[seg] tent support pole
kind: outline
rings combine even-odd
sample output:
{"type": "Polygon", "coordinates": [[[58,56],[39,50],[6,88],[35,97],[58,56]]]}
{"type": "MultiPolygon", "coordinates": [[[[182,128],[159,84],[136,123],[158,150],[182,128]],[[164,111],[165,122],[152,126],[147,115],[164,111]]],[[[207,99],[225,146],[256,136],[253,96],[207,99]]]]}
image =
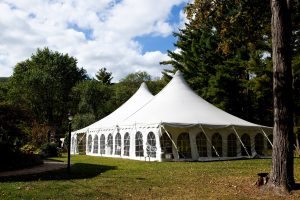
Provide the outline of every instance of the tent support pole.
{"type": "MultiPolygon", "coordinates": [[[[129,154],[128,152],[129,155],[128,156],[129,158],[134,155],[132,155],[133,149],[135,150],[134,146],[133,145],[134,143],[130,140],[133,140],[134,136],[133,132],[132,134],[134,128],[133,124],[130,128],[129,135],[129,154]]],[[[135,156],[135,153],[134,154],[135,156]]]]}
{"type": "Polygon", "coordinates": [[[199,125],[201,129],[205,135],[208,141],[213,148],[216,154],[219,158],[220,160],[220,157],[216,149],[212,143],[209,139],[201,124],[199,124],[199,125]]]}
{"type": "Polygon", "coordinates": [[[262,128],[260,128],[264,135],[267,139],[272,148],[273,148],[273,144],[272,143],[265,132],[262,128]]]}
{"type": "MultiPolygon", "coordinates": [[[[71,133],[71,138],[74,138],[73,143],[71,139],[70,138],[71,152],[73,151],[73,155],[77,154],[76,153],[76,150],[78,145],[77,144],[77,133],[75,133],[74,132],[73,137],[71,133]],[[75,141],[74,143],[75,137],[75,135],[76,137],[76,147],[75,144],[74,145],[75,141]]],[[[64,146],[64,143],[63,144],[64,146]]]]}
{"type": "Polygon", "coordinates": [[[179,152],[177,147],[175,143],[168,132],[162,124],[161,126],[165,131],[170,139],[176,150],[178,155],[179,155],[179,152]]]}
{"type": "Polygon", "coordinates": [[[234,126],[232,126],[232,128],[237,136],[239,140],[246,152],[248,156],[248,158],[250,158],[250,154],[248,153],[247,149],[239,136],[237,131],[236,130],[234,126]]]}
{"type": "MultiPolygon", "coordinates": [[[[100,142],[100,137],[101,135],[99,135],[99,132],[101,132],[101,129],[99,128],[96,134],[98,138],[98,150],[97,150],[98,153],[97,154],[100,154],[100,145],[99,145],[99,142],[100,142]]],[[[94,139],[93,139],[93,152],[94,152],[94,139]]],[[[95,138],[95,137],[94,138],[95,138]]]]}
{"type": "Polygon", "coordinates": [[[90,153],[88,151],[88,144],[89,146],[88,141],[89,131],[90,133],[89,128],[86,135],[86,144],[87,142],[86,148],[86,152],[90,153]]]}
{"type": "MultiPolygon", "coordinates": [[[[146,152],[144,150],[144,141],[142,136],[143,153],[145,160],[146,162],[146,155],[145,157],[146,152]]],[[[135,132],[133,139],[134,138],[135,138],[136,135],[138,131],[137,132],[137,127],[136,123],[134,124],[135,132]]],[[[136,146],[137,146],[135,142],[135,145],[134,154],[136,158],[136,146]]],[[[142,159],[141,155],[140,157],[139,155],[140,161],[142,159]]]]}
{"type": "MultiPolygon", "coordinates": [[[[85,132],[82,137],[81,137],[79,141],[77,140],[76,148],[78,153],[79,153],[79,149],[78,144],[80,144],[82,141],[85,136],[86,138],[86,132],[85,132]]],[[[75,134],[78,136],[78,133],[75,134]]]]}

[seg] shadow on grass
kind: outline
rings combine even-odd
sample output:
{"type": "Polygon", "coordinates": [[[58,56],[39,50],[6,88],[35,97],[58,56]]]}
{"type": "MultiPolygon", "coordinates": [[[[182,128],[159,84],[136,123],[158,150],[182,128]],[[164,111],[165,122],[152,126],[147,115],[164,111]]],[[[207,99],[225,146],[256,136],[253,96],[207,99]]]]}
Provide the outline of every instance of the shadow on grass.
{"type": "Polygon", "coordinates": [[[115,166],[109,166],[93,164],[80,163],[76,163],[71,166],[71,171],[70,176],[68,173],[66,168],[61,169],[53,171],[46,172],[35,174],[31,174],[15,176],[5,177],[0,177],[0,182],[15,182],[24,181],[22,182],[31,181],[54,180],[62,180],[83,179],[87,179],[95,177],[107,171],[111,170],[115,170],[118,168],[115,166]]]}
{"type": "Polygon", "coordinates": [[[65,161],[53,158],[47,158],[45,159],[44,160],[44,161],[48,161],[61,162],[63,163],[65,161]]]}
{"type": "Polygon", "coordinates": [[[296,183],[293,188],[293,190],[300,190],[300,183],[296,183]]]}

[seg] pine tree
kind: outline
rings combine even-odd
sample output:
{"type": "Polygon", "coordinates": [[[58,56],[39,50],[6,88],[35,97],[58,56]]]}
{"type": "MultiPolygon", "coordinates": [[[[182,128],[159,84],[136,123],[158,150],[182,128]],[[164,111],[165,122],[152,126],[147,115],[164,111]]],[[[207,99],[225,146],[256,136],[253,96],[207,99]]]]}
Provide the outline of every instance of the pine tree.
{"type": "Polygon", "coordinates": [[[111,85],[111,80],[113,79],[112,74],[113,73],[106,71],[108,70],[104,67],[105,68],[100,68],[97,73],[96,75],[96,79],[100,82],[107,85],[111,85]]]}
{"type": "Polygon", "coordinates": [[[178,39],[175,45],[179,50],[175,52],[168,51],[168,55],[172,60],[161,62],[161,64],[171,64],[175,70],[164,70],[165,74],[178,70],[182,71],[185,77],[194,90],[196,90],[200,96],[219,107],[233,114],[248,120],[267,124],[271,125],[270,118],[264,118],[272,115],[272,111],[269,106],[263,109],[259,109],[266,105],[272,105],[272,98],[260,98],[257,102],[258,90],[259,86],[263,85],[267,87],[266,94],[259,95],[262,97],[270,97],[272,85],[270,81],[272,76],[271,71],[270,60],[263,57],[266,52],[270,52],[270,45],[269,41],[270,29],[265,27],[269,23],[266,17],[271,12],[260,13],[261,9],[266,7],[268,1],[251,1],[252,5],[247,1],[212,1],[198,0],[193,4],[189,4],[186,9],[189,22],[185,28],[174,34],[178,39]],[[258,12],[254,7],[258,7],[258,12]],[[257,15],[254,20],[254,14],[257,15]]]}

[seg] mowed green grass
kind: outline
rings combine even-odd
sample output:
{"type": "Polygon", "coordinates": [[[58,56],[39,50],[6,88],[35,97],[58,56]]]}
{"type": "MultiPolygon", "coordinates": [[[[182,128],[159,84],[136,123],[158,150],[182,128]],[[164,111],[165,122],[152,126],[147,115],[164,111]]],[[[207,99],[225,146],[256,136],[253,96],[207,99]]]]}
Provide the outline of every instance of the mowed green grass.
{"type": "MultiPolygon", "coordinates": [[[[284,197],[277,197],[269,193],[262,192],[261,189],[256,187],[255,183],[258,177],[257,173],[270,171],[271,159],[266,159],[244,160],[228,161],[206,162],[145,162],[114,158],[107,158],[78,155],[71,158],[72,166],[72,172],[71,177],[68,177],[66,170],[62,170],[43,174],[0,179],[0,199],[110,199],[300,199],[300,190],[293,191],[291,195],[284,197]]],[[[300,183],[300,159],[295,157],[295,178],[297,183],[300,183]]],[[[54,159],[66,161],[66,157],[54,159]]]]}

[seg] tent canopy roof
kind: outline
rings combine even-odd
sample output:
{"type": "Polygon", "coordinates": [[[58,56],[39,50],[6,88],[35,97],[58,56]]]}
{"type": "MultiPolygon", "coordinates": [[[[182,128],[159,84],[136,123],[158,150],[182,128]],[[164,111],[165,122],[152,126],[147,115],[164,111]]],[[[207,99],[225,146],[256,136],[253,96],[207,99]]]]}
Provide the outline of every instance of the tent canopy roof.
{"type": "Polygon", "coordinates": [[[220,109],[209,103],[195,93],[188,85],[185,81],[181,72],[177,71],[175,75],[165,88],[140,109],[124,120],[120,125],[141,124],[166,124],[178,126],[183,126],[196,124],[200,124],[218,126],[231,126],[229,125],[252,127],[264,127],[259,125],[246,121],[230,114],[220,109]]]}
{"type": "Polygon", "coordinates": [[[75,131],[76,133],[87,132],[85,131],[90,130],[97,129],[103,127],[109,127],[118,125],[121,122],[125,119],[131,114],[135,112],[145,104],[150,101],[153,97],[146,84],[142,83],[141,85],[134,95],[117,109],[113,112],[107,116],[96,122],[82,129],[75,131]]]}

